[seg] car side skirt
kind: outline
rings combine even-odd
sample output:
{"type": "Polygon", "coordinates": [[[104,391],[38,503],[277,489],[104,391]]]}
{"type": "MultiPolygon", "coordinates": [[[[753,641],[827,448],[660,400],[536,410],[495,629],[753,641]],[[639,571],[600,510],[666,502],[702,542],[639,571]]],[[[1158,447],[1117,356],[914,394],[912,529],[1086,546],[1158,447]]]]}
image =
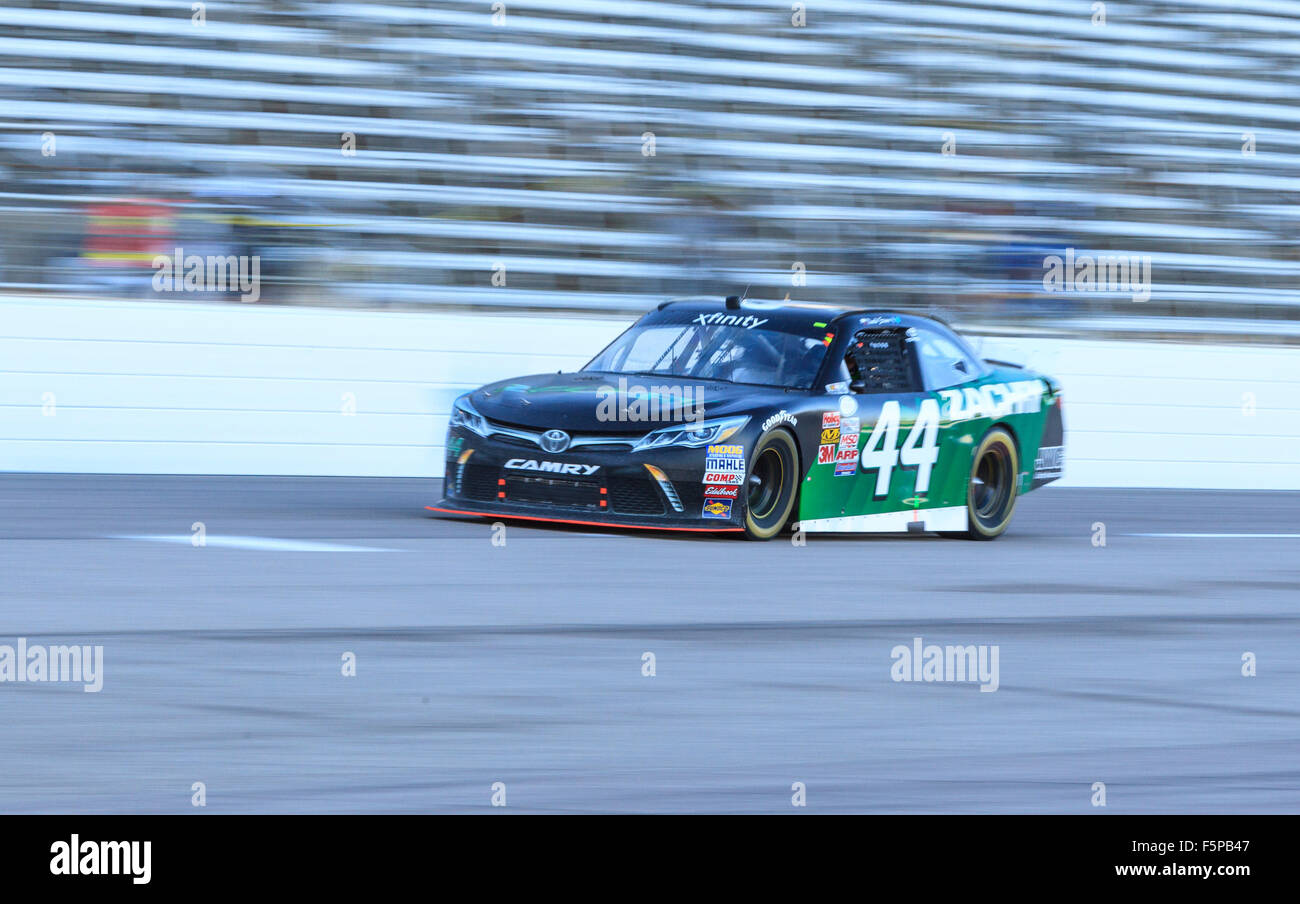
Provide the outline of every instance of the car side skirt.
{"type": "Polygon", "coordinates": [[[698,527],[644,524],[634,524],[518,514],[474,511],[426,505],[425,509],[435,513],[505,520],[517,520],[623,529],[711,533],[734,533],[743,531],[742,527],[698,527]]]}
{"type": "Polygon", "coordinates": [[[837,532],[856,533],[879,532],[883,533],[956,531],[965,531],[968,527],[967,508],[963,506],[951,506],[806,520],[799,521],[797,529],[807,532],[837,532]]]}

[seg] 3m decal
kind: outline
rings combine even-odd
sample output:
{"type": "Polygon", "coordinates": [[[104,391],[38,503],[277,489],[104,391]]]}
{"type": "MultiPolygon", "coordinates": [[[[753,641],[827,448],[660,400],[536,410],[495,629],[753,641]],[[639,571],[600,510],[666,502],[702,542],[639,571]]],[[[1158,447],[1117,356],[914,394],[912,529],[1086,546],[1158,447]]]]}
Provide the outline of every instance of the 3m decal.
{"type": "Polygon", "coordinates": [[[836,457],[836,446],[832,444],[826,444],[818,446],[818,464],[829,464],[834,462],[836,457]]]}
{"type": "Polygon", "coordinates": [[[731,518],[733,504],[732,500],[726,499],[709,499],[704,502],[702,513],[702,517],[712,519],[727,519],[731,518]]]}
{"type": "Polygon", "coordinates": [[[906,467],[917,467],[916,492],[920,494],[928,490],[932,469],[938,459],[937,434],[939,423],[939,404],[933,399],[925,399],[921,403],[917,417],[900,453],[897,443],[901,413],[900,402],[893,400],[883,402],[880,415],[860,454],[859,463],[863,471],[878,470],[874,493],[877,499],[887,496],[893,468],[900,462],[906,467]]]}

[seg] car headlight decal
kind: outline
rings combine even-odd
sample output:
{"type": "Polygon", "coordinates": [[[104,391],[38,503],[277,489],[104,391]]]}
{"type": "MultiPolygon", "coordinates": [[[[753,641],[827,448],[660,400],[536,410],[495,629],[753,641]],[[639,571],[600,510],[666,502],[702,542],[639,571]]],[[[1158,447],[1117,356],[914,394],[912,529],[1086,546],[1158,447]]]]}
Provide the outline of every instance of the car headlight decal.
{"type": "Polygon", "coordinates": [[[695,423],[688,422],[658,429],[649,433],[634,446],[633,451],[680,446],[695,448],[722,442],[733,436],[742,429],[750,420],[749,416],[738,416],[695,423]]]}

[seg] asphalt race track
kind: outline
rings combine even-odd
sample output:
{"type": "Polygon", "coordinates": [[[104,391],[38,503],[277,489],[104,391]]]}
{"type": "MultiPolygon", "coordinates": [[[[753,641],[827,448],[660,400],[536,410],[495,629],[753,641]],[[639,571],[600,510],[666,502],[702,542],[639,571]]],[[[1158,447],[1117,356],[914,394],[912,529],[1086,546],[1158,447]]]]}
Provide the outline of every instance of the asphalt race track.
{"type": "Polygon", "coordinates": [[[1300,494],[1047,488],[1022,499],[1010,532],[992,544],[919,537],[809,537],[807,544],[510,524],[501,547],[487,522],[436,520],[421,508],[440,496],[437,480],[0,475],[0,644],[103,644],[103,690],[92,694],[71,683],[0,683],[0,812],[192,812],[193,783],[205,784],[206,812],[490,812],[493,783],[505,783],[507,812],[792,811],[792,784],[803,782],[810,812],[1300,812],[1300,494]],[[998,646],[998,690],[983,693],[975,682],[892,681],[893,647],[923,643],[998,646]],[[1106,809],[1093,808],[1094,782],[1105,782],[1106,809]],[[356,654],[356,677],[342,676],[343,653],[356,654]],[[1241,675],[1245,652],[1256,656],[1257,676],[1241,675]],[[645,652],[655,654],[655,676],[641,674],[645,652]],[[1106,546],[1094,546],[1094,523],[1105,523],[1106,546]],[[202,522],[206,546],[192,544],[194,523],[202,522]]]}

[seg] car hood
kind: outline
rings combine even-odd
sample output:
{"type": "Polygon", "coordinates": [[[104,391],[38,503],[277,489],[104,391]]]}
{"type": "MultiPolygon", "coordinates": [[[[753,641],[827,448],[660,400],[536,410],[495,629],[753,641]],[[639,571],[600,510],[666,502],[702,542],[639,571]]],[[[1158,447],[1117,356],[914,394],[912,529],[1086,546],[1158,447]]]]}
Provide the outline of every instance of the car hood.
{"type": "Polygon", "coordinates": [[[484,386],[469,395],[472,403],[482,416],[496,422],[539,430],[562,429],[569,432],[634,434],[696,417],[696,405],[701,405],[705,419],[750,413],[781,405],[795,391],[657,375],[572,372],[519,377],[484,386]],[[637,418],[638,413],[653,411],[656,406],[661,411],[657,419],[637,418]]]}

